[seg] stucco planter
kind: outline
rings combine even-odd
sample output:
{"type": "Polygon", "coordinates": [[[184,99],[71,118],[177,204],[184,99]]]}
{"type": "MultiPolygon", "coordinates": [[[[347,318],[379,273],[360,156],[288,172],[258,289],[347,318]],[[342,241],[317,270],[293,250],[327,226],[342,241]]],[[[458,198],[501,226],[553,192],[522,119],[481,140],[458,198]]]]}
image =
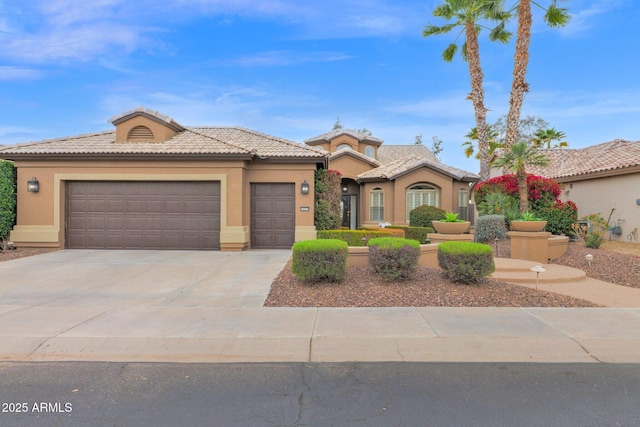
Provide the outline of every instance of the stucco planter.
{"type": "Polygon", "coordinates": [[[432,221],[433,226],[438,233],[445,234],[462,234],[468,230],[470,226],[470,221],[454,222],[432,221]]]}
{"type": "Polygon", "coordinates": [[[541,220],[531,221],[516,220],[512,220],[511,223],[511,229],[515,231],[530,232],[538,232],[543,231],[548,221],[541,220]]]}

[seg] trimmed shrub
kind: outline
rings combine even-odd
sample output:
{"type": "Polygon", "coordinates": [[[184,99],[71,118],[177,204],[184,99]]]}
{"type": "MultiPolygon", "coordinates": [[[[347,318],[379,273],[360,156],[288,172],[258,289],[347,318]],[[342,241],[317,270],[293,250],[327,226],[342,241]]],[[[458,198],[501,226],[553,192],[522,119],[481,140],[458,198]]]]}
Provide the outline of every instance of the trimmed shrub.
{"type": "Polygon", "coordinates": [[[6,161],[0,160],[0,240],[7,239],[11,230],[15,224],[16,216],[16,171],[13,163],[6,161]]]}
{"type": "Polygon", "coordinates": [[[318,231],[317,236],[318,239],[336,239],[345,241],[350,246],[366,246],[366,242],[373,238],[380,237],[391,237],[393,233],[389,230],[366,230],[326,230],[318,231]]]}
{"type": "Polygon", "coordinates": [[[344,241],[332,239],[326,239],[324,240],[312,240],[297,242],[293,245],[292,256],[292,271],[298,278],[305,282],[331,281],[336,282],[342,280],[346,272],[346,262],[348,255],[348,245],[344,241]]]}
{"type": "Polygon", "coordinates": [[[410,219],[410,226],[423,227],[433,227],[432,221],[444,219],[446,211],[436,207],[427,205],[422,205],[411,210],[409,215],[410,219]]]}
{"type": "Polygon", "coordinates": [[[378,231],[390,233],[391,237],[400,238],[405,238],[405,232],[403,229],[386,227],[385,228],[381,228],[373,229],[374,231],[378,231]]]}
{"type": "Polygon", "coordinates": [[[416,240],[388,237],[384,237],[369,240],[369,265],[373,268],[376,273],[380,274],[387,280],[391,281],[409,277],[418,265],[418,261],[420,256],[420,245],[416,240]]]}
{"type": "Polygon", "coordinates": [[[467,284],[478,282],[481,278],[489,275],[495,271],[495,265],[493,259],[493,253],[491,247],[485,244],[480,243],[456,241],[442,242],[438,247],[438,259],[439,265],[443,270],[444,276],[452,281],[467,284]]]}
{"type": "Polygon", "coordinates": [[[315,204],[314,215],[314,224],[318,230],[336,229],[342,224],[342,214],[340,206],[341,198],[341,175],[340,171],[320,169],[315,172],[314,189],[314,199],[315,204]]]}
{"type": "Polygon", "coordinates": [[[556,201],[551,207],[543,209],[537,213],[541,218],[547,221],[546,230],[555,235],[559,235],[564,234],[570,236],[576,235],[574,234],[573,227],[577,222],[578,217],[577,210],[577,206],[571,201],[564,202],[556,201]]]}
{"type": "Polygon", "coordinates": [[[415,240],[422,244],[428,241],[428,233],[434,233],[434,229],[430,227],[398,226],[389,226],[384,229],[400,229],[404,230],[405,235],[404,237],[408,239],[415,240]]]}
{"type": "Polygon", "coordinates": [[[474,238],[476,242],[486,243],[494,241],[496,238],[502,240],[507,238],[507,228],[505,222],[505,216],[493,214],[491,215],[485,215],[477,217],[475,224],[475,234],[474,238]]]}

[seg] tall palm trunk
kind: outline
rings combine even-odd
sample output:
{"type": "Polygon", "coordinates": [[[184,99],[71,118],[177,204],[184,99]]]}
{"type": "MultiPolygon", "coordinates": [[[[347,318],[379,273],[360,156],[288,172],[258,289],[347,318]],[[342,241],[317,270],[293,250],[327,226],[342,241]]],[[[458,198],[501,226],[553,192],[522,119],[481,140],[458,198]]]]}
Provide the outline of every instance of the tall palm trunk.
{"type": "Polygon", "coordinates": [[[507,150],[517,141],[520,116],[525,92],[528,92],[528,84],[525,80],[529,58],[529,48],[531,32],[532,17],[530,0],[520,0],[517,11],[518,15],[518,27],[515,48],[513,76],[509,110],[507,118],[507,126],[505,138],[505,149],[507,150]]]}
{"type": "Polygon", "coordinates": [[[473,102],[476,124],[479,156],[480,160],[480,180],[486,180],[490,178],[488,135],[486,120],[487,109],[484,105],[483,74],[480,59],[479,46],[475,24],[472,20],[465,23],[467,50],[467,58],[471,82],[471,91],[468,97],[473,102]]]}

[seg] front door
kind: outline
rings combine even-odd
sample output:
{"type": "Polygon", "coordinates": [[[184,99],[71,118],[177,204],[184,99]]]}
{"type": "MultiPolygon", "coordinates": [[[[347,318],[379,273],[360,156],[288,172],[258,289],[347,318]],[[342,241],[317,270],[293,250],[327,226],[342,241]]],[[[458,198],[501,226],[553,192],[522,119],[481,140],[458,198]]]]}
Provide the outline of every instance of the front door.
{"type": "Polygon", "coordinates": [[[342,226],[351,229],[356,229],[357,219],[356,207],[357,207],[357,195],[341,195],[342,219],[342,226]]]}

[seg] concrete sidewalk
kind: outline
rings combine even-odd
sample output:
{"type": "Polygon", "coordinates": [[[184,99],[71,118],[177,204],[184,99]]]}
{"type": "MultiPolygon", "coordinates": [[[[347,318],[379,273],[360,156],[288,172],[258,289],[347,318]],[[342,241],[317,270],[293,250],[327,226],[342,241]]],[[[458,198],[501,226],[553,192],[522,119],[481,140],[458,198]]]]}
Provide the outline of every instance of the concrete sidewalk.
{"type": "Polygon", "coordinates": [[[104,307],[0,306],[0,356],[2,361],[151,361],[180,362],[335,362],[345,361],[484,362],[579,362],[640,363],[640,309],[478,308],[277,308],[229,307],[127,307],[108,309],[104,307]]]}

